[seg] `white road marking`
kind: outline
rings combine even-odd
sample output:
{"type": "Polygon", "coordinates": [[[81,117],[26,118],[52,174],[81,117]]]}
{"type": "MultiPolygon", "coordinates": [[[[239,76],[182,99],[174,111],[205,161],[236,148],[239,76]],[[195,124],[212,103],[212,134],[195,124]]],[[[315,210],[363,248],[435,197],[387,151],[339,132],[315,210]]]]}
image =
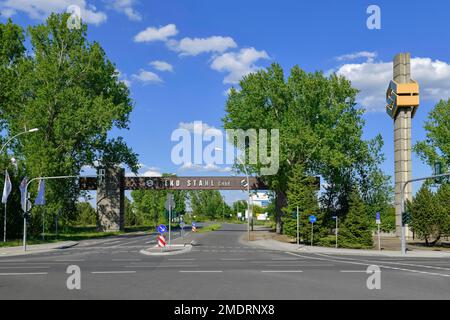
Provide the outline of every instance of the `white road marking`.
{"type": "MultiPolygon", "coordinates": [[[[362,262],[355,262],[358,261],[359,260],[353,259],[357,261],[353,261],[325,258],[321,258],[306,256],[297,255],[297,254],[289,252],[284,253],[288,254],[309,259],[313,259],[318,260],[335,262],[340,263],[344,263],[358,265],[370,266],[375,264],[374,260],[370,263],[362,262]]],[[[395,267],[378,264],[376,265],[381,268],[394,270],[399,271],[403,271],[407,272],[423,274],[437,276],[446,277],[450,277],[450,274],[447,274],[435,273],[423,271],[412,269],[399,268],[395,267]]],[[[316,255],[322,256],[324,255],[317,254],[316,255]]]]}
{"type": "Polygon", "coordinates": [[[43,267],[37,266],[13,266],[11,267],[0,267],[0,269],[49,269],[50,267],[41,266],[43,267]]]}
{"type": "Polygon", "coordinates": [[[124,266],[127,268],[170,268],[192,267],[198,267],[198,265],[133,265],[131,266],[124,266]]]}
{"type": "Polygon", "coordinates": [[[224,271],[220,270],[181,270],[178,272],[183,273],[221,273],[224,271]]]}
{"type": "Polygon", "coordinates": [[[143,260],[139,259],[112,259],[112,261],[129,261],[129,262],[133,261],[138,262],[143,260]]]}
{"type": "Polygon", "coordinates": [[[86,260],[82,259],[71,259],[73,260],[69,259],[56,259],[52,261],[59,262],[82,262],[86,260]]]}
{"type": "Polygon", "coordinates": [[[261,270],[262,273],[300,273],[304,271],[298,270],[261,270]]]}
{"type": "MultiPolygon", "coordinates": [[[[346,259],[355,261],[374,262],[373,264],[380,263],[390,264],[397,265],[401,265],[417,267],[429,269],[433,269],[440,270],[450,271],[450,268],[446,268],[437,266],[433,266],[417,264],[405,263],[390,261],[369,260],[363,259],[358,259],[346,258],[346,259]]],[[[339,258],[335,257],[337,258],[335,259],[341,259],[339,258]]]]}
{"type": "Polygon", "coordinates": [[[219,260],[226,261],[244,261],[247,259],[243,258],[222,258],[219,260]]]}
{"type": "Polygon", "coordinates": [[[19,276],[36,275],[46,275],[49,273],[45,272],[39,273],[35,272],[37,273],[0,273],[0,276],[19,276]]]}
{"type": "Polygon", "coordinates": [[[94,271],[96,272],[91,272],[91,274],[127,274],[136,273],[136,271],[94,271]]]}
{"type": "Polygon", "coordinates": [[[186,258],[186,259],[169,258],[168,260],[175,261],[193,261],[197,259],[194,258],[189,258],[191,259],[186,258]]]}
{"type": "Polygon", "coordinates": [[[345,273],[367,273],[367,271],[365,270],[340,270],[340,272],[345,273]]]}
{"type": "Polygon", "coordinates": [[[291,264],[287,265],[275,264],[264,265],[270,267],[331,267],[336,265],[334,264],[291,264]]]}

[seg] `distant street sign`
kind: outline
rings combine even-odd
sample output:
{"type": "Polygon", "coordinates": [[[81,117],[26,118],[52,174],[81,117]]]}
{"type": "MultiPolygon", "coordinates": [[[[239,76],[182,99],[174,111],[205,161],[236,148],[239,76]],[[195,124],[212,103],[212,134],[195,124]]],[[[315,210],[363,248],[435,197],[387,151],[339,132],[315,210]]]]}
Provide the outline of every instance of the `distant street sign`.
{"type": "Polygon", "coordinates": [[[376,224],[381,224],[381,219],[380,214],[378,211],[376,214],[376,224]]]}
{"type": "Polygon", "coordinates": [[[315,223],[317,220],[316,216],[312,215],[308,217],[310,218],[309,219],[310,223],[315,223]]]}
{"type": "Polygon", "coordinates": [[[166,233],[167,232],[167,228],[166,226],[161,224],[161,226],[160,224],[157,228],[157,231],[162,234],[166,233]]]}
{"type": "Polygon", "coordinates": [[[183,222],[180,222],[180,227],[183,228],[185,227],[185,222],[181,221],[183,222]]]}
{"type": "Polygon", "coordinates": [[[168,193],[167,195],[167,199],[165,203],[165,207],[167,211],[168,210],[175,208],[175,203],[174,198],[172,193],[168,193]]]}

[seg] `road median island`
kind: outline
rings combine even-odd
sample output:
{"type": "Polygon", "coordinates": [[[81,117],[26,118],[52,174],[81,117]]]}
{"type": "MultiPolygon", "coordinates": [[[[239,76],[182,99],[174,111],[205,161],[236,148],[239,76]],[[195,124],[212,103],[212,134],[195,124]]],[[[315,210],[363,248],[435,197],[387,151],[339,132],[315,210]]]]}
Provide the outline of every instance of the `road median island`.
{"type": "Polygon", "coordinates": [[[188,244],[172,244],[170,247],[168,246],[161,248],[156,245],[156,246],[145,249],[140,250],[140,253],[146,255],[153,256],[157,256],[174,255],[186,253],[192,250],[192,245],[188,244]]]}

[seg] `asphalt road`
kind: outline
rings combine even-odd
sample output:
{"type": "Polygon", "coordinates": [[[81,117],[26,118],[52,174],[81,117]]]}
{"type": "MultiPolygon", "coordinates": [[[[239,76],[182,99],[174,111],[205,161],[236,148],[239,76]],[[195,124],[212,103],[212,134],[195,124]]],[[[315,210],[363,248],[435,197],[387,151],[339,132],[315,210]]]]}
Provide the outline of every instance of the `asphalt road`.
{"type": "Polygon", "coordinates": [[[386,299],[450,299],[450,259],[422,259],[326,255],[297,253],[256,249],[239,240],[245,233],[245,225],[226,224],[218,231],[201,234],[189,235],[187,242],[195,238],[198,243],[190,252],[169,256],[144,256],[139,250],[155,245],[155,235],[117,237],[108,239],[84,241],[72,248],[47,253],[9,258],[0,258],[0,299],[209,299],[386,299]],[[69,274],[65,272],[70,265],[77,265],[81,271],[81,290],[68,290],[66,283],[69,274]],[[366,272],[368,265],[380,266],[381,289],[368,290],[366,282],[369,276],[366,272]]]}

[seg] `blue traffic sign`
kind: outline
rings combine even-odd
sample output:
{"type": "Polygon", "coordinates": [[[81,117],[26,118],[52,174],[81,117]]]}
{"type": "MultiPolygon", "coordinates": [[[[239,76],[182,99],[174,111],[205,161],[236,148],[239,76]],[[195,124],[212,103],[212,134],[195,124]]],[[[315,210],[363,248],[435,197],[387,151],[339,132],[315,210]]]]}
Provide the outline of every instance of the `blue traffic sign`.
{"type": "Polygon", "coordinates": [[[196,227],[196,223],[194,222],[192,222],[192,227],[196,227]]]}
{"type": "Polygon", "coordinates": [[[310,223],[315,223],[317,220],[316,216],[312,215],[308,217],[310,218],[309,219],[310,223]]]}
{"type": "Polygon", "coordinates": [[[167,227],[164,225],[162,224],[157,227],[157,231],[162,234],[167,232],[167,227]]]}
{"type": "Polygon", "coordinates": [[[380,212],[377,212],[376,215],[376,220],[380,220],[380,212]]]}

